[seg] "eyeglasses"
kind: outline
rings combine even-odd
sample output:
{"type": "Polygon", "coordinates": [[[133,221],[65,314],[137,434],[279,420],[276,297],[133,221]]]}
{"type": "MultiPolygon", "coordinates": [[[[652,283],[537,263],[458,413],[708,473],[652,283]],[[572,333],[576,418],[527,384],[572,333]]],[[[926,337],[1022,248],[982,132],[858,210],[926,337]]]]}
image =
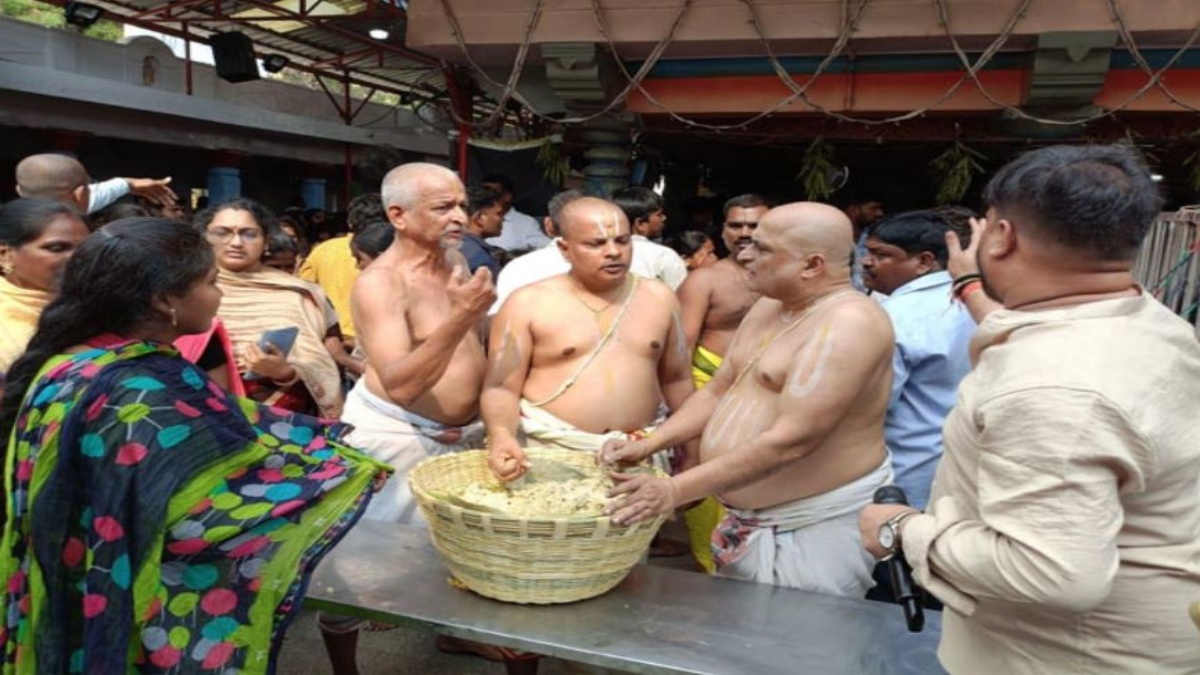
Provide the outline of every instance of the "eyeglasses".
{"type": "Polygon", "coordinates": [[[259,240],[263,236],[260,230],[254,229],[231,230],[226,228],[218,228],[205,231],[206,238],[211,242],[218,243],[226,243],[232,240],[235,236],[240,238],[244,242],[253,242],[259,240]]]}

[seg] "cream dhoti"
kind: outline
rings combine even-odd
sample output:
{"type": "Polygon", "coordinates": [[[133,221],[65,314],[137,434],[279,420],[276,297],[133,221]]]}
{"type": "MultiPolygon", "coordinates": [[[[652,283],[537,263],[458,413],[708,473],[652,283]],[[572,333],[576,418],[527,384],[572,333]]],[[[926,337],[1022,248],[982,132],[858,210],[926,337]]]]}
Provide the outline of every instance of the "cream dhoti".
{"type": "Polygon", "coordinates": [[[363,517],[371,519],[404,524],[426,524],[408,485],[407,473],[423,459],[471,448],[483,448],[483,423],[473,422],[464,426],[448,426],[408,411],[368,391],[364,379],[360,379],[347,397],[342,421],[355,429],[345,438],[349,444],[390,465],[395,469],[395,474],[374,498],[363,517]]]}
{"type": "Polygon", "coordinates": [[[712,541],[718,575],[835,595],[862,598],[873,584],[871,575],[876,561],[863,547],[858,527],[858,515],[863,506],[871,502],[876,488],[892,483],[893,475],[889,456],[877,469],[857,480],[830,491],[772,507],[754,510],[740,509],[726,505],[727,515],[713,533],[712,541]]]}
{"type": "MultiPolygon", "coordinates": [[[[521,399],[519,406],[521,415],[519,441],[523,447],[559,449],[593,453],[598,451],[608,439],[635,439],[647,437],[654,429],[657,422],[632,432],[612,431],[602,434],[593,433],[581,430],[526,399],[521,399]]],[[[670,462],[669,449],[651,456],[652,465],[667,472],[670,462]]]]}

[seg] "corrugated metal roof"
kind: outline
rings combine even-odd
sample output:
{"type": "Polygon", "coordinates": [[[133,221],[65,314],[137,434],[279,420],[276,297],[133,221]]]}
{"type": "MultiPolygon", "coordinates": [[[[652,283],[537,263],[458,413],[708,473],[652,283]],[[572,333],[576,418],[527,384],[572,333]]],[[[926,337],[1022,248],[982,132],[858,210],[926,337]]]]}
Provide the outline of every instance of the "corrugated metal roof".
{"type": "MultiPolygon", "coordinates": [[[[396,93],[410,92],[427,95],[442,93],[447,86],[438,59],[408,49],[403,45],[406,17],[402,5],[356,0],[105,0],[85,0],[106,9],[112,19],[173,35],[188,34],[203,40],[212,33],[236,30],[246,34],[255,44],[258,57],[275,52],[284,55],[300,68],[338,78],[347,72],[352,82],[396,93]],[[373,27],[388,30],[390,34],[386,40],[372,39],[368,33],[373,27]]],[[[56,4],[65,5],[67,0],[53,0],[56,4]]]]}

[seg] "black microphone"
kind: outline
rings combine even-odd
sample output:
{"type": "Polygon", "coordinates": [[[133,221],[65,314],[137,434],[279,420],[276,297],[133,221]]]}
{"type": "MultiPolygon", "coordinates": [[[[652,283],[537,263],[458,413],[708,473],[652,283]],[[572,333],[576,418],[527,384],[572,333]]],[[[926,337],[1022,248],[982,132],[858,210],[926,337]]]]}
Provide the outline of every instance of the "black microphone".
{"type": "MultiPolygon", "coordinates": [[[[922,632],[924,626],[923,595],[920,588],[914,584],[910,567],[904,557],[902,550],[897,549],[896,553],[886,561],[896,602],[902,606],[909,632],[922,632]]],[[[874,494],[873,501],[877,504],[893,504],[908,505],[907,497],[900,487],[890,485],[878,488],[874,494]]]]}

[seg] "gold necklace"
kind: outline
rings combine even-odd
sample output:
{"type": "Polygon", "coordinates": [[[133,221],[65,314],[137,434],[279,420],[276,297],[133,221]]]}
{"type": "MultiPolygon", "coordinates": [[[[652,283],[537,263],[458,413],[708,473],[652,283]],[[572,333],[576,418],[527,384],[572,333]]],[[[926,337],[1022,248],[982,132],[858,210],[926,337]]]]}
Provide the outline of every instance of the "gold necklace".
{"type": "Polygon", "coordinates": [[[581,293],[575,288],[578,284],[572,280],[572,294],[576,300],[593,314],[593,319],[598,321],[601,314],[612,307],[617,301],[625,296],[629,283],[629,277],[627,276],[621,287],[622,291],[621,295],[617,298],[606,302],[603,306],[598,309],[592,307],[585,301],[581,293]]]}

